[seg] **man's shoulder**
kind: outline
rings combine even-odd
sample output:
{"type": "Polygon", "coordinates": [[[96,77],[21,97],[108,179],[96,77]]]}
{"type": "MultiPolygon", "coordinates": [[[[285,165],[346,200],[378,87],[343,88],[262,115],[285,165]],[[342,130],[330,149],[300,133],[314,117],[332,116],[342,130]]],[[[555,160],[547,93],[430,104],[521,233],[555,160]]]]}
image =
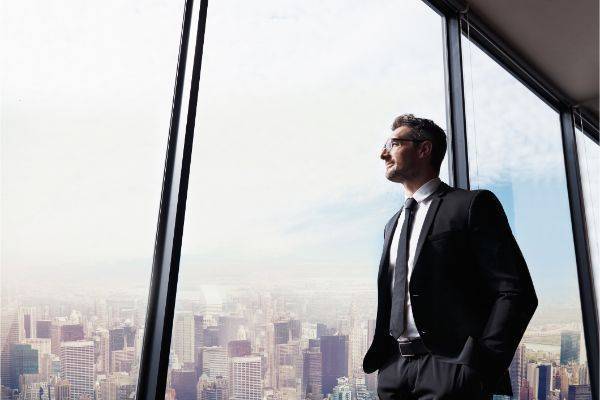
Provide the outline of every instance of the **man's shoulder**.
{"type": "Polygon", "coordinates": [[[459,188],[448,187],[447,191],[444,195],[444,198],[450,201],[471,203],[475,198],[482,197],[496,197],[490,190],[485,189],[481,189],[471,190],[459,188]]]}

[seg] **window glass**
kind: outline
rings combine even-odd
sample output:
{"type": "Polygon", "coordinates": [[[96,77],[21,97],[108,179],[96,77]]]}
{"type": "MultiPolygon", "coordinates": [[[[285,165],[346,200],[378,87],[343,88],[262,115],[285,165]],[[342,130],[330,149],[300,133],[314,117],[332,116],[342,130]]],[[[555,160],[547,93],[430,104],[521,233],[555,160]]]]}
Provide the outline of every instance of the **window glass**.
{"type": "Polygon", "coordinates": [[[1,23],[2,58],[1,239],[1,257],[0,379],[2,398],[37,399],[98,399],[129,398],[135,390],[138,372],[175,75],[184,1],[125,2],[112,0],[98,3],[59,0],[48,2],[3,2],[3,11],[10,16],[1,23]]]}
{"type": "Polygon", "coordinates": [[[576,129],[576,139],[580,171],[580,176],[583,193],[589,249],[594,281],[596,300],[600,294],[600,187],[600,181],[599,177],[600,165],[600,148],[597,141],[592,140],[589,136],[583,133],[580,129],[576,129]]]}
{"type": "MultiPolygon", "coordinates": [[[[199,100],[170,362],[168,398],[294,399],[307,398],[321,399],[329,393],[352,391],[352,398],[371,399],[376,395],[376,374],[363,375],[362,358],[372,338],[376,308],[376,279],[385,223],[403,204],[403,188],[387,181],[379,154],[395,117],[406,112],[432,119],[446,128],[441,18],[420,1],[349,2],[287,1],[250,3],[221,1],[209,3],[199,100]]],[[[442,166],[442,179],[447,181],[447,166],[442,166]]]]}
{"type": "Polygon", "coordinates": [[[467,119],[470,179],[472,189],[488,189],[495,193],[502,203],[514,235],[525,257],[538,297],[539,305],[514,356],[510,369],[514,398],[566,398],[572,389],[585,398],[591,398],[582,325],[580,301],[562,146],[559,115],[464,36],[463,55],[466,115],[467,119]]]}

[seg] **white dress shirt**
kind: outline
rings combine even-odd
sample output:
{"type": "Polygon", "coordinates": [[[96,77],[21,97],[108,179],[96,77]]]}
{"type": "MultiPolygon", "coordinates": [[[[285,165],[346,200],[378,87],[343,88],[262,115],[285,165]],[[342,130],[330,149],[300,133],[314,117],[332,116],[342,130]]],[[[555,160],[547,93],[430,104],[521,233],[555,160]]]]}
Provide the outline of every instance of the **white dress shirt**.
{"type": "MultiPolygon", "coordinates": [[[[419,237],[424,221],[426,215],[432,200],[432,195],[437,189],[441,183],[440,179],[437,177],[424,184],[414,193],[412,197],[417,203],[413,212],[413,220],[409,242],[408,263],[407,261],[408,271],[407,278],[409,282],[411,277],[414,265],[414,258],[419,237]]],[[[406,297],[405,312],[407,324],[405,331],[397,340],[402,341],[419,337],[413,316],[409,290],[407,289],[406,297]]],[[[406,213],[402,212],[398,219],[395,231],[392,240],[390,251],[389,265],[393,272],[391,288],[393,292],[395,275],[394,273],[400,234],[406,213]]],[[[411,197],[405,194],[406,198],[411,197]]]]}

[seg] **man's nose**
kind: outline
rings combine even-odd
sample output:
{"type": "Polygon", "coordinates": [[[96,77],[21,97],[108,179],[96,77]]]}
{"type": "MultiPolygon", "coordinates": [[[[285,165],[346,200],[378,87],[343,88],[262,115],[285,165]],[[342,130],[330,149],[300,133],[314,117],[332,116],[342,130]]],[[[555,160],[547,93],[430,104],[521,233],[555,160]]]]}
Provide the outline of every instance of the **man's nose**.
{"type": "Polygon", "coordinates": [[[385,148],[383,148],[380,153],[380,159],[384,160],[389,157],[389,154],[385,148]]]}

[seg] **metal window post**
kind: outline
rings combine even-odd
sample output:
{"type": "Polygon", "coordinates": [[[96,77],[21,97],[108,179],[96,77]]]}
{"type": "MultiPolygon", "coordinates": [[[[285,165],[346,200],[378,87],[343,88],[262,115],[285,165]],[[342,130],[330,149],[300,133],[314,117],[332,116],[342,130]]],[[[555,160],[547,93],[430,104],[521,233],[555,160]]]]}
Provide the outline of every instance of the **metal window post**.
{"type": "Polygon", "coordinates": [[[446,105],[447,129],[449,142],[448,151],[451,185],[458,188],[469,189],[468,157],[463,78],[462,61],[460,20],[458,16],[448,14],[443,17],[443,29],[446,93],[446,105]]]}
{"type": "Polygon", "coordinates": [[[186,0],[185,4],[181,38],[166,157],[154,253],[144,338],[137,389],[137,400],[164,399],[171,339],[183,231],[196,111],[208,0],[186,0]]]}
{"type": "Polygon", "coordinates": [[[593,276],[592,274],[586,227],[585,211],[582,192],[581,181],[572,111],[566,107],[560,114],[563,147],[567,184],[575,251],[584,334],[589,370],[590,381],[593,398],[597,400],[598,392],[598,353],[599,349],[598,322],[598,317],[595,300],[593,276]]]}

